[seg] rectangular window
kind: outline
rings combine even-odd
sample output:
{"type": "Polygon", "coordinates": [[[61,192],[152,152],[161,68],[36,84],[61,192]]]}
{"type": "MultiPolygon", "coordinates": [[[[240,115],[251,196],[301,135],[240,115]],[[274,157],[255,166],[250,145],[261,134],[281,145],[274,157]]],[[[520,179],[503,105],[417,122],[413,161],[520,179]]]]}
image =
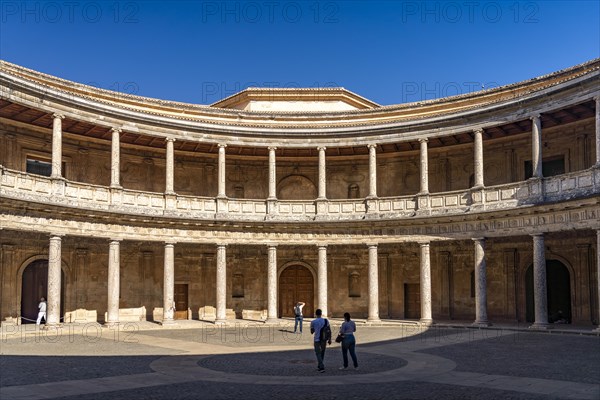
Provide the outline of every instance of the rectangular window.
{"type": "Polygon", "coordinates": [[[49,161],[38,159],[33,159],[28,157],[26,161],[26,172],[29,173],[51,177],[52,167],[51,162],[49,161]]]}
{"type": "MultiPolygon", "coordinates": [[[[560,175],[565,173],[565,167],[564,156],[561,155],[557,157],[545,158],[542,161],[542,173],[543,177],[548,177],[553,176],[560,175]]],[[[525,161],[525,179],[529,179],[533,176],[532,163],[529,159],[528,161],[525,161]]]]}

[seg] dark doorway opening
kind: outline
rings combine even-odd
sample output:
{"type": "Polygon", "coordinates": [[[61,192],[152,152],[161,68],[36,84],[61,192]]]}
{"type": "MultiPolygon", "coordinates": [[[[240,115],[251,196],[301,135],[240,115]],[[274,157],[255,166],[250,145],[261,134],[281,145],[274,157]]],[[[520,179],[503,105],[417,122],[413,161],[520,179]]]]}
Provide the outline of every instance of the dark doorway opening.
{"type": "MultiPolygon", "coordinates": [[[[36,260],[29,264],[23,272],[22,280],[21,303],[21,315],[23,324],[35,323],[38,315],[38,306],[41,297],[47,298],[48,274],[48,260],[36,260]]],[[[65,274],[61,270],[61,305],[60,314],[62,322],[64,314],[64,309],[65,299],[64,290],[65,274]]]]}
{"type": "MultiPolygon", "coordinates": [[[[571,304],[570,281],[570,275],[566,266],[558,260],[546,260],[546,267],[547,293],[548,315],[548,321],[552,323],[571,323],[571,304]]],[[[525,279],[526,289],[526,322],[535,322],[535,311],[533,285],[533,264],[527,268],[525,279]]]]}

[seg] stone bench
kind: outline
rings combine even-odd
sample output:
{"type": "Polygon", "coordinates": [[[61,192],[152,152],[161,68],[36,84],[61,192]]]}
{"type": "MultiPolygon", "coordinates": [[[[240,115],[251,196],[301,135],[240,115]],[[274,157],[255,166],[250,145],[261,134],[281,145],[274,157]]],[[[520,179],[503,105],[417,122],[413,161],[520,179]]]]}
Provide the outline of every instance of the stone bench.
{"type": "MultiPolygon", "coordinates": [[[[162,322],[164,314],[163,313],[163,307],[155,307],[153,310],[152,316],[152,320],[155,322],[162,322]]],[[[186,312],[186,318],[184,319],[191,320],[192,318],[192,312],[190,308],[188,308],[186,312]]],[[[182,319],[180,318],[175,318],[176,316],[176,311],[173,312],[174,319],[182,319]]]]}
{"type": "Polygon", "coordinates": [[[242,309],[242,319],[246,320],[265,321],[267,318],[267,310],[248,310],[244,309],[243,311],[242,309]]]}
{"type": "MultiPolygon", "coordinates": [[[[97,310],[77,309],[77,310],[66,313],[64,319],[64,323],[95,323],[98,321],[97,314],[97,310]]],[[[106,313],[105,315],[105,321],[106,319],[106,313]]]]}
{"type": "MultiPolygon", "coordinates": [[[[145,306],[135,308],[119,308],[119,322],[137,322],[146,320],[146,310],[145,306]]],[[[107,321],[107,313],[105,313],[105,321],[107,321]]]]}
{"type": "MultiPolygon", "coordinates": [[[[212,306],[205,306],[199,308],[199,320],[214,322],[216,319],[216,308],[212,306]]],[[[236,315],[234,309],[226,309],[226,320],[236,320],[236,315]]]]}

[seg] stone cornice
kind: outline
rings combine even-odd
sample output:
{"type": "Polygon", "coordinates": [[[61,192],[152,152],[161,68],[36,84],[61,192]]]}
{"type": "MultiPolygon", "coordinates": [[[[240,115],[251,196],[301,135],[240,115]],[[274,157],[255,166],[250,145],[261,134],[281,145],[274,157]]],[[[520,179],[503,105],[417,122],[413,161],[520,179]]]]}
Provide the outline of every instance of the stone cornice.
{"type": "Polygon", "coordinates": [[[105,123],[122,126],[124,130],[157,136],[156,127],[183,132],[184,137],[215,140],[232,135],[239,143],[264,142],[274,137],[285,136],[292,146],[307,146],[307,138],[317,141],[345,136],[357,140],[381,137],[382,142],[414,139],[418,135],[444,135],[496,125],[507,120],[513,120],[523,112],[540,112],[583,101],[596,93],[600,75],[600,59],[573,68],[524,82],[477,93],[430,101],[351,112],[309,113],[265,113],[228,110],[128,96],[92,88],[55,78],[6,63],[0,64],[0,95],[8,100],[49,112],[61,111],[75,119],[79,117],[92,119],[101,125],[105,123]]]}

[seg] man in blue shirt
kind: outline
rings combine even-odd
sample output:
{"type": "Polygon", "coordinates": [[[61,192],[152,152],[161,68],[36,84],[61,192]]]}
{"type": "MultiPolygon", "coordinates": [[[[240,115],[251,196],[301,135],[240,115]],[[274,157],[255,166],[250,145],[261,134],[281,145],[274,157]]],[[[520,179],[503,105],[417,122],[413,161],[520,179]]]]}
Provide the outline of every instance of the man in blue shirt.
{"type": "Polygon", "coordinates": [[[315,310],[316,318],[310,323],[311,334],[314,334],[314,348],[318,363],[318,372],[324,372],[324,363],[323,363],[325,351],[327,343],[331,345],[331,330],[326,329],[330,322],[326,319],[322,318],[322,310],[320,309],[315,310]],[[329,334],[324,334],[327,330],[329,334]],[[321,335],[323,330],[324,335],[321,335]]]}
{"type": "Polygon", "coordinates": [[[302,310],[306,303],[302,302],[297,302],[294,308],[295,318],[294,333],[297,333],[298,324],[300,328],[299,332],[302,334],[303,322],[303,312],[302,310]]]}

